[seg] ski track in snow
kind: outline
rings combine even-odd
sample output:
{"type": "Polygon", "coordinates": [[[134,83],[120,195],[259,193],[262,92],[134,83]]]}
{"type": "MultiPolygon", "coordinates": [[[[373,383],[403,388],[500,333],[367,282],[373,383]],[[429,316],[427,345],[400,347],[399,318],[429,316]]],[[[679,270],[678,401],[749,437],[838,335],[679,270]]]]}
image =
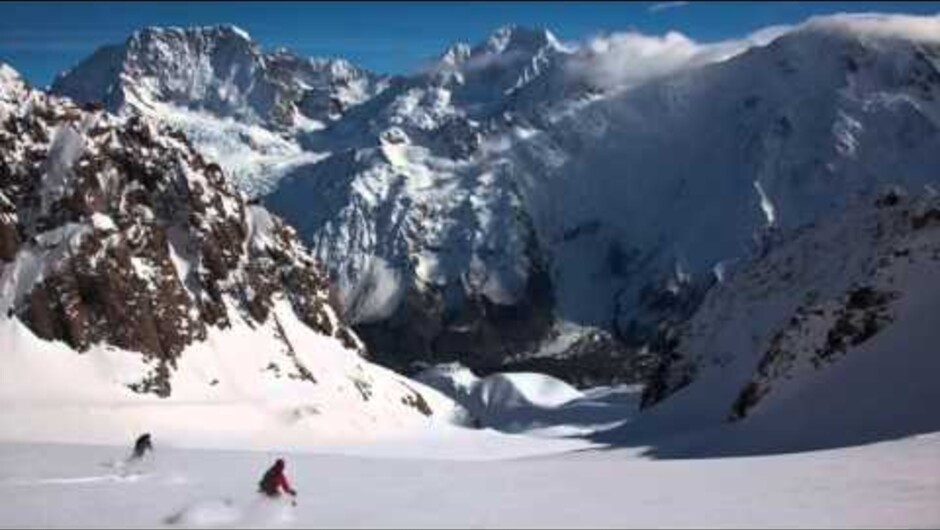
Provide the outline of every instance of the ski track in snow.
{"type": "MultiPolygon", "coordinates": [[[[286,454],[288,475],[300,493],[296,507],[287,500],[267,501],[254,492],[256,482],[275,454],[256,451],[218,451],[160,448],[151,462],[154,471],[134,481],[91,480],[99,477],[88,475],[85,482],[37,479],[56,470],[62,475],[96,467],[102,457],[122,449],[104,446],[0,444],[0,473],[20,478],[0,480],[0,526],[190,527],[475,527],[538,526],[593,527],[676,526],[770,527],[777,526],[934,526],[940,523],[940,477],[934,472],[940,462],[940,435],[934,434],[860,447],[786,455],[698,460],[647,460],[628,450],[595,451],[486,462],[422,460],[320,453],[286,454]],[[172,479],[181,474],[188,480],[184,483],[172,479]]],[[[451,439],[450,443],[466,443],[467,439],[451,439]]],[[[546,442],[532,437],[533,446],[546,442]]]]}

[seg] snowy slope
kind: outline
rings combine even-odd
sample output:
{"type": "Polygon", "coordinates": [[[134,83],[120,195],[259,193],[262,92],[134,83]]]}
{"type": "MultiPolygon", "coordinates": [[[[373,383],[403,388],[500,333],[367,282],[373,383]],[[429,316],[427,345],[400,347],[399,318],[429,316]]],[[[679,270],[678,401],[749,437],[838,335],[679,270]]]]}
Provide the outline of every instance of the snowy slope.
{"type": "Polygon", "coordinates": [[[0,345],[4,368],[0,377],[0,432],[4,439],[123,442],[130,432],[153,429],[187,440],[290,441],[298,447],[311,437],[366,438],[448,422],[455,405],[436,392],[365,361],[363,344],[338,317],[330,302],[330,283],[290,228],[259,205],[248,205],[215,164],[205,162],[180,133],[138,116],[121,118],[27,89],[11,69],[0,67],[0,175],[0,345]]]}
{"type": "Polygon", "coordinates": [[[544,434],[559,435],[559,431],[578,432],[599,430],[602,424],[622,421],[636,407],[630,389],[594,388],[589,396],[558,379],[545,374],[526,372],[504,372],[491,374],[481,378],[459,363],[450,363],[431,367],[415,375],[415,379],[443,393],[461,405],[469,413],[463,423],[473,426],[494,428],[506,432],[525,432],[529,434],[544,434]],[[574,423],[593,426],[577,430],[571,429],[574,423]]]}
{"type": "Polygon", "coordinates": [[[172,394],[165,398],[133,392],[128,386],[137,383],[151,368],[140,353],[99,345],[80,355],[63,344],[41,341],[19,322],[5,320],[0,326],[0,341],[5,355],[2,380],[0,426],[3,440],[122,444],[142,432],[152,432],[159,439],[179,445],[199,447],[233,447],[263,449],[274,447],[301,449],[317,445],[353,443],[396,436],[447,424],[453,407],[446,398],[423,386],[366,362],[334,340],[316,333],[294,318],[288,307],[277,310],[295,351],[289,353],[272,322],[253,328],[242,322],[229,329],[211,331],[205,341],[194,343],[182,352],[172,375],[172,394]],[[419,399],[433,412],[429,418],[417,408],[419,399]],[[315,378],[315,383],[301,377],[300,366],[315,378]]]}
{"type": "Polygon", "coordinates": [[[498,462],[461,462],[358,458],[329,454],[279,454],[268,452],[199,451],[160,448],[153,461],[123,478],[98,464],[123,455],[122,448],[0,444],[0,522],[6,526],[195,528],[218,527],[376,528],[537,527],[604,528],[694,527],[755,528],[933,527],[940,523],[937,436],[933,435],[859,448],[791,455],[703,460],[660,461],[638,460],[617,452],[583,453],[498,462]],[[299,493],[298,505],[265,502],[254,491],[255,483],[275,456],[286,456],[288,476],[299,493]]]}
{"type": "Polygon", "coordinates": [[[940,298],[940,204],[935,191],[907,196],[891,190],[874,204],[853,208],[824,223],[804,229],[742,267],[707,295],[700,309],[681,330],[672,351],[644,393],[647,408],[635,423],[603,437],[615,443],[639,444],[654,439],[658,455],[711,455],[780,452],[860,444],[936,431],[940,426],[940,416],[932,405],[940,395],[932,375],[938,370],[936,314],[940,298]]]}
{"type": "MultiPolygon", "coordinates": [[[[547,30],[506,26],[476,46],[456,43],[423,72],[379,81],[360,91],[346,111],[313,127],[294,126],[287,145],[261,139],[248,152],[230,148],[232,129],[257,126],[257,112],[241,90],[232,102],[240,111],[214,110],[197,90],[163,100],[170,75],[145,92],[173,109],[154,113],[163,119],[192,106],[234,119],[223,126],[189,129],[202,149],[228,164],[263,160],[270,178],[240,181],[297,229],[335,279],[343,311],[382,362],[406,370],[415,361],[458,361],[483,372],[530,364],[577,382],[596,381],[599,373],[626,380],[644,376],[649,363],[642,352],[661,350],[669,331],[692,314],[706,292],[740,261],[781,234],[838,213],[855,202],[866,202],[888,183],[915,187],[936,182],[940,83],[937,17],[839,15],[814,19],[793,28],[769,28],[737,41],[702,45],[672,31],[661,38],[630,33],[602,37],[583,43],[563,44],[547,30]]],[[[87,64],[60,79],[57,91],[81,97],[82,78],[99,78],[87,64]]],[[[204,68],[185,81],[201,86],[204,68]]],[[[161,36],[178,30],[150,30],[161,36]]]]}

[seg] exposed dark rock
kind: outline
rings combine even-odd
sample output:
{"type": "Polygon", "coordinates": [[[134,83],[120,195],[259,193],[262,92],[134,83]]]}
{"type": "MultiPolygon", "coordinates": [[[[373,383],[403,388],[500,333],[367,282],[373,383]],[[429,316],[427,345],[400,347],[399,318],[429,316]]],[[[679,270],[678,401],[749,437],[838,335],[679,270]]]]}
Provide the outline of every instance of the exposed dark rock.
{"type": "Polygon", "coordinates": [[[8,262],[13,260],[19,248],[19,236],[14,222],[4,222],[0,217],[0,261],[8,262]]]}
{"type": "Polygon", "coordinates": [[[888,306],[896,298],[896,294],[879,291],[869,286],[859,286],[848,291],[837,304],[824,306],[801,307],[772,338],[768,349],[758,365],[755,376],[742,390],[732,406],[729,421],[742,420],[772,389],[773,382],[777,379],[787,377],[801,361],[805,361],[815,369],[819,369],[826,364],[834,362],[850,348],[862,344],[872,338],[893,320],[888,306]],[[816,341],[806,339],[812,336],[810,330],[822,325],[827,326],[824,334],[816,341]]]}
{"type": "Polygon", "coordinates": [[[380,322],[356,325],[356,331],[370,347],[374,360],[401,371],[409,371],[412,364],[418,361],[436,363],[459,361],[478,373],[488,373],[501,370],[509,357],[516,352],[531,350],[547,335],[553,324],[552,306],[552,290],[547,272],[540,268],[530,272],[522,302],[515,305],[501,305],[492,302],[482,295],[467,296],[448,310],[443,290],[434,288],[422,290],[410,289],[391,318],[380,322]]]}
{"type": "Polygon", "coordinates": [[[502,370],[506,371],[535,372],[544,373],[566,381],[579,388],[588,388],[604,384],[619,383],[640,383],[651,370],[655,359],[644,350],[630,349],[608,333],[600,330],[596,330],[582,337],[569,347],[560,355],[544,356],[518,355],[504,362],[502,370]]]}
{"type": "Polygon", "coordinates": [[[423,396],[408,385],[403,383],[403,384],[411,393],[401,398],[403,404],[414,408],[424,415],[429,416],[433,416],[433,411],[423,396]]]}
{"type": "Polygon", "coordinates": [[[499,372],[514,353],[535,350],[551,331],[554,324],[554,294],[549,273],[533,229],[527,218],[522,218],[528,229],[526,255],[529,266],[525,287],[516,304],[497,304],[478,292],[468,292],[460,283],[442,286],[432,285],[413,285],[407,288],[398,307],[390,317],[379,322],[358,324],[354,329],[369,347],[374,360],[401,372],[410,373],[416,362],[434,364],[458,361],[479,373],[499,372]]]}
{"type": "MultiPolygon", "coordinates": [[[[66,101],[38,95],[29,107],[8,117],[0,133],[0,176],[0,261],[14,261],[24,249],[42,258],[42,280],[26,289],[21,299],[14,301],[15,313],[40,338],[63,341],[80,352],[102,343],[141,353],[153,369],[143,380],[129,385],[132,391],[170,396],[172,371],[186,346],[205,337],[208,326],[229,327],[237,316],[229,313],[232,305],[251,322],[265,323],[277,298],[288,301],[302,322],[362,353],[363,345],[330,308],[332,292],[327,279],[290,229],[258,206],[247,206],[215,163],[207,163],[177,131],[165,129],[136,116],[121,122],[89,106],[94,115],[66,101]],[[60,134],[72,135],[58,139],[76,152],[74,159],[60,160],[52,148],[60,134]],[[248,230],[253,223],[264,232],[253,239],[248,230]]],[[[299,377],[316,383],[314,375],[297,361],[299,377]]]]}
{"type": "Polygon", "coordinates": [[[936,208],[930,208],[911,217],[911,221],[912,227],[916,230],[920,230],[932,224],[940,224],[940,209],[936,208]]]}
{"type": "Polygon", "coordinates": [[[881,208],[889,208],[898,205],[906,195],[902,189],[895,187],[891,187],[878,197],[875,202],[876,207],[881,208]]]}

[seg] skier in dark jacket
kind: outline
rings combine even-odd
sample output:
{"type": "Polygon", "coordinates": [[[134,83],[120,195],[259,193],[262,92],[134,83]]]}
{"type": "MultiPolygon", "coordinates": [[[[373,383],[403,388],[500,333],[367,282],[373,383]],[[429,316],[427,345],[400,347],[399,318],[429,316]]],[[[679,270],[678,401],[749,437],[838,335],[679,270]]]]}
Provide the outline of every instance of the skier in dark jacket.
{"type": "Polygon", "coordinates": [[[138,437],[134,445],[132,459],[141,459],[147,451],[153,451],[151,436],[148,432],[138,437]]]}
{"type": "Polygon", "coordinates": [[[294,497],[298,494],[292,489],[284,473],[285,464],[283,459],[278,458],[272,467],[268,469],[259,483],[259,491],[269,497],[274,498],[279,497],[282,491],[289,494],[294,497]]]}

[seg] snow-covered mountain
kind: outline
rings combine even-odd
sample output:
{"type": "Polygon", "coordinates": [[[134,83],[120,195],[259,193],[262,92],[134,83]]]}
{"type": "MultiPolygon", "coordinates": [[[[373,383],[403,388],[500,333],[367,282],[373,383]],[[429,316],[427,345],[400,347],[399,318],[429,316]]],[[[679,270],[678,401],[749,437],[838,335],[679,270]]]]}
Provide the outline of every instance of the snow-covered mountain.
{"type": "MultiPolygon", "coordinates": [[[[295,227],[335,278],[345,318],[354,324],[378,360],[405,369],[414,361],[458,361],[483,372],[509,366],[544,370],[582,383],[610,377],[640,377],[652,362],[642,352],[668,349],[673,328],[691,316],[707,292],[744,260],[793,230],[869,201],[889,183],[915,189],[937,181],[940,111],[940,24],[936,17],[841,15],[814,19],[786,31],[764,32],[744,43],[698,46],[673,33],[659,41],[631,34],[579,44],[563,44],[547,30],[505,27],[477,46],[454,44],[429,68],[410,76],[374,81],[345,113],[316,127],[292,128],[292,151],[262,185],[253,179],[245,189],[267,192],[263,201],[295,227]],[[655,55],[657,45],[671,54],[655,55]]],[[[59,79],[55,90],[88,101],[88,93],[72,88],[93,77],[89,61],[59,79]]],[[[243,98],[238,115],[200,102],[200,116],[246,126],[251,105],[243,98]]],[[[184,98],[164,98],[175,112],[193,105],[184,98]]],[[[144,92],[164,94],[161,83],[137,83],[144,92]]],[[[210,155],[226,156],[210,138],[201,144],[210,155]]],[[[186,82],[202,86],[202,74],[191,73],[186,82]]],[[[145,108],[131,102],[117,110],[145,108]]]]}
{"type": "Polygon", "coordinates": [[[617,435],[643,445],[645,436],[654,436],[665,448],[663,454],[707,452],[714,455],[806,450],[860,444],[935,431],[940,425],[940,418],[929,404],[940,398],[940,392],[932,376],[940,366],[936,348],[940,335],[935,320],[940,303],[940,197],[935,190],[915,192],[892,188],[868,204],[854,206],[824,221],[793,232],[763,255],[755,256],[708,293],[694,317],[680,327],[671,350],[644,393],[645,414],[617,435]],[[676,435],[711,431],[718,435],[698,440],[694,446],[675,445],[676,435]]]}
{"type": "Polygon", "coordinates": [[[884,27],[893,19],[836,18],[811,21],[763,47],[755,47],[728,60],[678,72],[604,97],[575,112],[551,118],[551,125],[513,150],[514,171],[524,179],[532,217],[556,267],[552,278],[561,316],[577,322],[607,323],[629,342],[644,343],[662,322],[687,317],[707,288],[719,280],[738,260],[784,233],[836,213],[854,202],[867,201],[887,184],[896,183],[915,188],[937,181],[940,78],[938,41],[872,31],[861,21],[884,27]]]}
{"type": "Polygon", "coordinates": [[[218,420],[212,410],[243,416],[242,430],[266,428],[295,433],[323,431],[337,436],[366,435],[449,416],[452,404],[440,394],[363,360],[364,345],[333,311],[330,280],[287,225],[235,189],[217,164],[205,160],[181,133],[141,116],[122,118],[29,89],[12,69],[2,64],[0,71],[0,340],[4,358],[1,378],[4,434],[14,436],[22,429],[47,429],[41,437],[65,428],[61,406],[76,406],[67,423],[106,421],[110,427],[87,430],[98,435],[148,421],[169,429],[238,429],[218,420]],[[173,404],[193,408],[193,416],[182,412],[173,404]],[[108,403],[126,403],[128,407],[114,409],[108,403]],[[133,407],[154,407],[143,414],[133,407]]]}
{"type": "Polygon", "coordinates": [[[147,28],[136,32],[120,45],[106,46],[54,81],[52,91],[83,103],[100,102],[110,111],[121,114],[139,113],[156,118],[184,131],[198,149],[221,165],[248,192],[261,192],[273,184],[279,171],[299,162],[318,159],[316,154],[304,152],[297,142],[297,132],[318,129],[343,115],[346,111],[382,90],[384,80],[341,59],[307,59],[281,49],[266,53],[243,31],[231,25],[189,28],[147,28]]]}

